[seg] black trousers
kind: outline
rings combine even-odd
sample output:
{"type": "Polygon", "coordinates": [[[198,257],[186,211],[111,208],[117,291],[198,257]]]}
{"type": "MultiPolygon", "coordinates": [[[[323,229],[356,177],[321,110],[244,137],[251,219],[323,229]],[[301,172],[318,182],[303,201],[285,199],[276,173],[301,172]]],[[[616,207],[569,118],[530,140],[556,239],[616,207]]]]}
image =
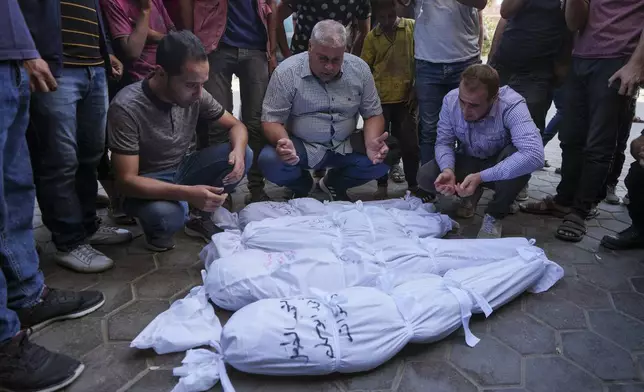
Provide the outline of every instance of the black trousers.
{"type": "Polygon", "coordinates": [[[636,161],[632,163],[625,181],[629,196],[630,202],[627,207],[634,227],[638,228],[640,231],[644,231],[644,168],[636,161]]]}
{"type": "Polygon", "coordinates": [[[531,116],[537,127],[543,136],[545,130],[547,113],[551,105],[554,92],[554,74],[552,70],[535,70],[532,72],[517,72],[504,68],[501,66],[497,66],[497,70],[499,74],[501,86],[507,85],[523,96],[531,116]]]}
{"type": "Polygon", "coordinates": [[[626,109],[633,98],[619,95],[617,85],[608,86],[607,80],[627,62],[628,58],[604,59],[589,59],[573,58],[571,72],[567,80],[564,123],[559,135],[562,151],[562,178],[557,190],[556,203],[565,206],[571,206],[574,212],[585,218],[594,205],[600,202],[606,195],[606,185],[621,136],[620,127],[625,121],[626,109]]]}
{"type": "MultiPolygon", "coordinates": [[[[405,176],[409,188],[416,187],[416,180],[420,159],[418,140],[418,135],[416,121],[408,106],[403,103],[396,103],[394,104],[382,104],[383,114],[385,121],[385,128],[390,134],[387,143],[390,149],[390,152],[385,163],[392,166],[398,163],[402,157],[405,176]]],[[[386,175],[378,179],[378,185],[386,185],[389,177],[386,175]]]]}
{"type": "MultiPolygon", "coordinates": [[[[618,131],[618,138],[617,145],[606,184],[608,186],[617,186],[625,162],[629,137],[635,114],[637,98],[632,97],[623,108],[624,112],[619,116],[618,131]]],[[[605,198],[605,193],[602,198],[605,198]]]]}
{"type": "MultiPolygon", "coordinates": [[[[525,186],[529,182],[531,175],[529,174],[512,179],[481,184],[483,186],[494,190],[495,192],[493,199],[489,204],[485,212],[496,219],[502,219],[510,213],[511,206],[519,193],[525,186]]],[[[455,169],[456,183],[461,182],[467,175],[479,172],[492,167],[517,151],[513,145],[509,145],[504,149],[495,157],[484,159],[479,159],[464,154],[456,153],[455,169]]],[[[418,175],[418,183],[420,188],[431,193],[436,193],[434,182],[441,172],[435,160],[434,159],[420,168],[418,175]]]]}

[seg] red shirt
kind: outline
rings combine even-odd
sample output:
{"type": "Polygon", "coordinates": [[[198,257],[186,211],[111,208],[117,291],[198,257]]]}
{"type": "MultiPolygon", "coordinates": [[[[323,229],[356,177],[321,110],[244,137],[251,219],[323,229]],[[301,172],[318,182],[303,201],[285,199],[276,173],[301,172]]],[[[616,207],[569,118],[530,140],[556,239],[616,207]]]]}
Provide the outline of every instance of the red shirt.
{"type": "MultiPolygon", "coordinates": [[[[200,39],[204,46],[207,53],[214,51],[218,46],[220,40],[226,31],[228,4],[228,0],[194,0],[193,25],[193,33],[200,39]]],[[[257,8],[259,16],[268,34],[268,18],[272,12],[271,6],[267,2],[267,0],[257,0],[258,6],[257,8]]],[[[270,43],[267,39],[267,54],[270,54],[270,43]]]]}
{"type": "MultiPolygon", "coordinates": [[[[140,14],[140,9],[139,2],[134,0],[100,0],[103,11],[110,29],[113,41],[120,38],[129,36],[133,32],[140,14]]],[[[153,70],[156,64],[156,56],[157,44],[146,43],[139,58],[133,62],[125,65],[126,71],[133,81],[142,80],[153,70]]],[[[149,22],[149,28],[163,34],[167,34],[170,30],[174,30],[174,26],[161,0],[150,0],[151,4],[151,8],[149,22]]]]}

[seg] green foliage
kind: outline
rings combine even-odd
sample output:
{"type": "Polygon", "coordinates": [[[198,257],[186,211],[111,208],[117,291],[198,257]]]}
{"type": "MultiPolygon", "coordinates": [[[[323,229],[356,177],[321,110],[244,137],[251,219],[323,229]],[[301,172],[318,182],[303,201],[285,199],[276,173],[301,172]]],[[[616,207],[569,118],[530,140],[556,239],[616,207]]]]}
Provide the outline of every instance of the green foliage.
{"type": "Polygon", "coordinates": [[[491,46],[492,41],[496,27],[498,23],[499,17],[497,16],[493,16],[483,15],[484,26],[486,30],[488,35],[488,39],[483,41],[482,56],[487,57],[489,53],[491,46]]]}

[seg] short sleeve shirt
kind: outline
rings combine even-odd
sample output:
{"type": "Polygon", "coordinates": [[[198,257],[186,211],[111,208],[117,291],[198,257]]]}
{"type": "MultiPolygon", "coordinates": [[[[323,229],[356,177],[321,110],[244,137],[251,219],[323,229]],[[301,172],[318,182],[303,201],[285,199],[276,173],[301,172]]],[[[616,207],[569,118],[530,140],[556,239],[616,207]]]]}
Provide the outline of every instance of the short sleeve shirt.
{"type": "Polygon", "coordinates": [[[111,151],[118,154],[139,156],[139,174],[153,173],[177,168],[184,157],[195,149],[196,129],[199,120],[216,121],[225,113],[223,107],[204,89],[200,98],[186,108],[160,101],[151,90],[146,79],[123,88],[111,102],[108,112],[108,145],[111,151]]]}
{"type": "Polygon", "coordinates": [[[288,58],[277,67],[271,78],[264,98],[262,112],[262,121],[284,124],[288,132],[302,140],[306,148],[309,167],[313,168],[322,161],[325,154],[330,150],[340,154],[347,154],[353,152],[349,138],[356,128],[359,114],[365,119],[382,114],[381,104],[369,66],[360,57],[345,53],[341,73],[334,81],[322,82],[311,73],[308,51],[288,58]]]}
{"type": "MultiPolygon", "coordinates": [[[[137,0],[101,0],[101,6],[108,23],[111,34],[113,40],[129,36],[133,32],[140,14],[140,7],[137,0]]],[[[156,64],[156,56],[157,44],[146,43],[139,58],[130,64],[126,64],[126,71],[133,81],[143,80],[154,68],[156,64]]],[[[149,22],[149,28],[163,34],[167,34],[169,31],[174,30],[174,26],[161,0],[150,0],[151,8],[149,22]]]]}
{"type": "Polygon", "coordinates": [[[350,24],[354,18],[361,20],[367,20],[371,15],[371,4],[370,0],[296,0],[292,6],[293,10],[296,14],[296,19],[294,32],[291,44],[291,50],[294,55],[308,50],[308,44],[313,27],[320,21],[330,19],[334,20],[346,26],[350,24]]]}

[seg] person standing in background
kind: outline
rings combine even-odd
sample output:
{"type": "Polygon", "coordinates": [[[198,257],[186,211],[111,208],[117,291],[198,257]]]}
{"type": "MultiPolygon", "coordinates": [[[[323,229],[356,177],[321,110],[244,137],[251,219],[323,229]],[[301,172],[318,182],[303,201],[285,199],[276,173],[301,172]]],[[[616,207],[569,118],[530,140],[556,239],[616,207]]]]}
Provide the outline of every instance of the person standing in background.
{"type": "MultiPolygon", "coordinates": [[[[415,81],[419,115],[419,139],[421,163],[425,164],[434,159],[434,152],[439,114],[446,94],[459,86],[461,73],[469,66],[480,62],[481,49],[479,43],[481,33],[479,13],[487,4],[487,0],[399,0],[403,6],[414,5],[416,18],[414,34],[416,66],[416,77],[415,81]]],[[[429,202],[428,194],[421,194],[420,197],[429,202]]]]}
{"type": "MultiPolygon", "coordinates": [[[[488,62],[499,74],[501,85],[508,85],[525,98],[532,118],[540,131],[545,142],[546,115],[551,105],[555,87],[562,82],[565,75],[557,75],[556,72],[563,69],[567,70],[572,50],[572,37],[566,26],[562,0],[504,0],[500,10],[502,18],[497,25],[488,62]]],[[[527,188],[518,193],[517,200],[524,201],[528,199],[527,188]]]]}
{"type": "Polygon", "coordinates": [[[158,43],[169,31],[173,31],[175,28],[161,0],[100,0],[116,50],[124,61],[125,73],[121,85],[125,86],[145,78],[154,70],[156,63],[156,52],[158,43]]]}
{"type": "Polygon", "coordinates": [[[624,122],[633,120],[633,113],[628,110],[644,77],[644,31],[641,24],[644,19],[644,3],[640,0],[623,0],[618,2],[613,0],[567,0],[565,12],[566,21],[569,29],[578,33],[574,46],[571,70],[567,79],[564,124],[560,132],[562,155],[561,180],[554,198],[549,197],[537,202],[523,204],[520,209],[529,213],[563,216],[563,220],[554,235],[563,241],[580,242],[587,232],[585,219],[589,217],[595,205],[606,197],[606,182],[609,177],[617,147],[620,143],[621,132],[624,122]]]}
{"type": "MultiPolygon", "coordinates": [[[[81,317],[97,310],[105,303],[105,297],[98,291],[75,292],[58,290],[45,285],[43,274],[39,267],[39,258],[35,248],[32,225],[35,195],[28,148],[25,135],[29,120],[30,89],[48,95],[60,87],[46,62],[40,58],[16,0],[5,0],[0,3],[0,199],[0,389],[10,391],[57,391],[74,382],[84,370],[84,365],[77,360],[62,354],[53,352],[31,342],[28,328],[39,329],[55,321],[81,317]]],[[[46,35],[56,34],[51,25],[43,25],[41,32],[46,35]]]]}
{"type": "MultiPolygon", "coordinates": [[[[382,105],[385,128],[398,141],[400,154],[404,163],[405,174],[402,179],[407,181],[408,189],[415,194],[418,190],[416,179],[419,165],[418,141],[417,130],[412,112],[415,106],[414,81],[414,20],[398,17],[397,12],[397,2],[393,0],[379,0],[372,3],[376,25],[373,30],[369,32],[365,40],[361,57],[369,66],[372,72],[382,105]]],[[[387,199],[388,175],[378,178],[378,189],[374,197],[378,199],[387,199]]],[[[390,155],[393,150],[390,144],[390,155]]]]}
{"type": "Polygon", "coordinates": [[[122,63],[113,55],[98,0],[71,0],[62,2],[33,0],[20,0],[20,6],[41,57],[47,62],[58,84],[58,90],[47,93],[36,91],[32,96],[31,117],[35,143],[30,146],[32,157],[39,157],[33,168],[39,205],[42,212],[43,222],[52,234],[52,239],[57,249],[53,257],[57,263],[78,272],[91,273],[101,272],[113,267],[114,261],[91,246],[94,245],[112,245],[130,241],[133,235],[127,230],[101,224],[96,212],[97,168],[105,149],[105,134],[108,100],[107,80],[110,75],[120,79],[123,71],[122,63]]]}

